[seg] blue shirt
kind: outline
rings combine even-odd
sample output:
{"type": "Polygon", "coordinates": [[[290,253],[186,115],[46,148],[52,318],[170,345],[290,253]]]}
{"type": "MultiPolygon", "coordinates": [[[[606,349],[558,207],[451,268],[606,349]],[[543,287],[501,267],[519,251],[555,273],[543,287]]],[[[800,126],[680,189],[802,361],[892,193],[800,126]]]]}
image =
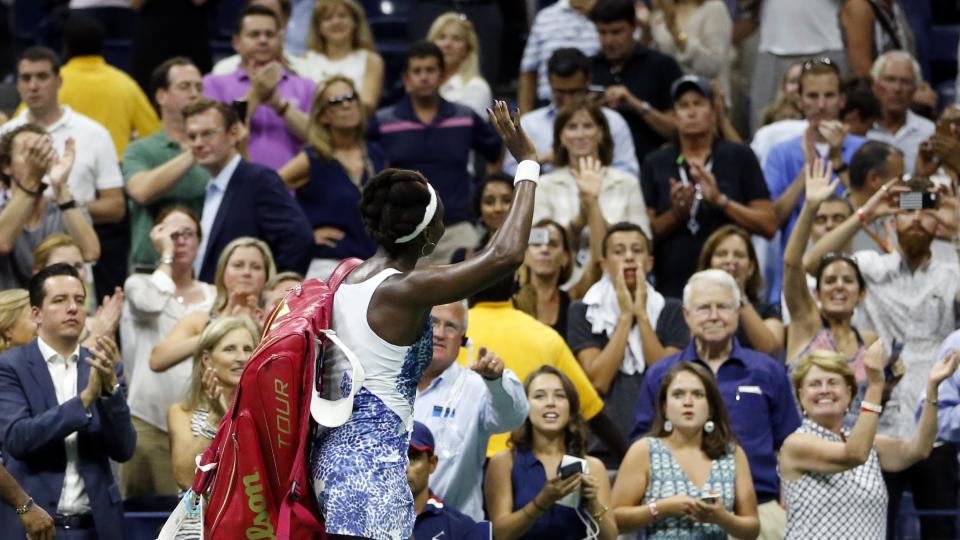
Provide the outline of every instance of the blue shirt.
{"type": "MultiPolygon", "coordinates": [[[[342,259],[350,257],[367,258],[373,255],[377,247],[376,243],[367,235],[358,208],[361,196],[361,188],[355,185],[339,161],[335,159],[327,160],[320,156],[311,145],[304,149],[309,161],[309,181],[296,191],[296,200],[304,212],[313,229],[326,226],[335,227],[343,231],[346,235],[332,247],[314,244],[311,258],[342,259]]],[[[384,155],[376,144],[368,144],[366,154],[368,165],[374,174],[384,168],[384,155]]],[[[361,180],[361,186],[369,180],[369,173],[365,171],[361,180]]]]}
{"type": "Polygon", "coordinates": [[[475,519],[483,519],[483,498],[481,488],[489,438],[492,434],[508,432],[522,424],[527,416],[529,409],[523,385],[511,369],[505,369],[498,380],[486,380],[477,373],[454,362],[426,388],[418,392],[414,405],[414,419],[426,425],[435,437],[435,453],[440,460],[429,481],[431,491],[439,494],[446,502],[475,519]]]}
{"type": "MultiPolygon", "coordinates": [[[[734,337],[730,358],[721,365],[716,374],[720,393],[727,408],[735,434],[748,459],[758,502],[762,503],[778,499],[780,486],[776,453],[786,438],[801,425],[801,420],[784,367],[772,358],[759,352],[742,347],[734,337]]],[[[636,421],[630,440],[635,440],[649,431],[656,409],[657,399],[662,379],[673,366],[682,361],[695,361],[710,369],[697,355],[695,344],[694,340],[682,351],[661,360],[647,370],[636,406],[636,421]]]]}
{"type": "MultiPolygon", "coordinates": [[[[804,167],[803,144],[803,135],[775,145],[769,153],[763,169],[764,177],[769,189],[771,199],[775,200],[783,194],[800,173],[804,167]]],[[[768,303],[779,304],[781,296],[783,267],[781,258],[776,256],[768,266],[768,303]]],[[[781,227],[780,252],[784,250],[806,197],[802,194],[797,204],[792,210],[789,217],[781,227]]],[[[868,140],[854,135],[846,135],[841,150],[844,164],[849,164],[857,150],[868,140]]],[[[842,183],[837,183],[836,194],[844,194],[844,189],[842,183]]]]}
{"type": "MultiPolygon", "coordinates": [[[[554,503],[518,540],[539,540],[543,539],[560,540],[582,540],[586,534],[585,526],[577,514],[575,509],[554,503]]],[[[511,473],[513,496],[513,512],[521,509],[536,497],[546,483],[546,474],[542,463],[529,451],[518,451],[513,451],[513,465],[511,473]]]]}
{"type": "Polygon", "coordinates": [[[502,146],[501,140],[492,127],[482,120],[469,107],[449,102],[441,98],[436,116],[429,124],[422,123],[416,116],[409,96],[405,95],[397,104],[379,110],[369,121],[367,135],[370,140],[379,142],[385,152],[388,166],[416,170],[422,173],[436,189],[442,200],[444,211],[444,224],[449,225],[468,220],[474,183],[467,169],[471,149],[475,150],[489,162],[494,162],[499,159],[502,146]]]}
{"type": "Polygon", "coordinates": [[[414,540],[492,540],[492,530],[491,523],[487,521],[477,522],[453,508],[445,505],[443,501],[432,494],[423,509],[416,519],[413,534],[414,540]]]}

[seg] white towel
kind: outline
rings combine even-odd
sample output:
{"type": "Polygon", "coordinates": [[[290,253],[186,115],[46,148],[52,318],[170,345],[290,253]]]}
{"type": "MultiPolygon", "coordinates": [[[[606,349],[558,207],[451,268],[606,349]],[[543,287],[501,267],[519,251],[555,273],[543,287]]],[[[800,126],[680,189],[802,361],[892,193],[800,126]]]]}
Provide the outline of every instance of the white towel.
{"type": "MultiPolygon", "coordinates": [[[[604,276],[588,290],[583,299],[583,303],[587,306],[586,319],[591,325],[591,332],[595,334],[605,333],[609,336],[613,334],[621,313],[617,298],[615,286],[606,273],[604,276]]],[[[628,376],[645,371],[645,361],[639,329],[634,324],[628,336],[626,349],[619,370],[628,376]]],[[[647,315],[651,325],[655,328],[659,317],[665,305],[665,298],[644,280],[637,285],[647,287],[647,315]]]]}

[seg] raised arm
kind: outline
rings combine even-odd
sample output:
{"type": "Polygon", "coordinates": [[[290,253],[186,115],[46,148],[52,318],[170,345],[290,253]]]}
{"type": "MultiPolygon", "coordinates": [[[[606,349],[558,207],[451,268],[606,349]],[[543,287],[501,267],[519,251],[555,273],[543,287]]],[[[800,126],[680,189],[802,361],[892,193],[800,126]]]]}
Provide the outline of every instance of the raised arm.
{"type": "Polygon", "coordinates": [[[904,470],[919,461],[928,457],[933,447],[937,432],[938,399],[938,390],[941,383],[952,375],[957,368],[958,360],[958,353],[953,351],[933,365],[929,374],[925,400],[918,424],[918,428],[911,439],[896,439],[885,436],[877,436],[876,445],[881,467],[884,471],[896,472],[904,470]]]}
{"type": "Polygon", "coordinates": [[[890,189],[900,178],[893,178],[873,194],[866,204],[841,224],[828,233],[812,246],[803,259],[811,262],[820,260],[826,253],[842,250],[844,245],[849,242],[860,228],[862,223],[871,223],[878,218],[895,213],[895,209],[890,202],[890,189]]]}
{"type": "MultiPolygon", "coordinates": [[[[805,177],[805,183],[807,196],[784,252],[784,264],[783,287],[784,296],[792,321],[790,326],[793,331],[802,327],[806,329],[819,326],[819,310],[808,288],[803,259],[817,208],[834,190],[839,180],[830,181],[832,170],[831,164],[818,159],[812,164],[806,164],[801,175],[805,177]]],[[[796,339],[804,336],[791,336],[796,339]]]]}
{"type": "Polygon", "coordinates": [[[471,259],[457,264],[444,266],[430,266],[409,272],[393,286],[389,288],[401,301],[426,306],[440,305],[461,300],[481,290],[514,271],[522,264],[530,232],[538,170],[535,147],[520,126],[519,117],[511,118],[505,102],[498,100],[490,114],[491,122],[519,163],[528,160],[532,168],[522,167],[518,169],[513,203],[503,224],[487,246],[471,259]]]}
{"type": "Polygon", "coordinates": [[[62,220],[67,233],[75,240],[85,262],[93,262],[100,258],[100,244],[99,239],[92,225],[81,208],[77,207],[68,185],[68,178],[75,161],[75,143],[73,138],[67,138],[63,154],[60,158],[54,155],[49,173],[50,182],[57,204],[62,205],[73,203],[73,207],[62,210],[62,220]]]}
{"type": "MultiPolygon", "coordinates": [[[[808,472],[819,473],[839,473],[859,466],[866,462],[873,448],[879,416],[877,412],[862,410],[849,437],[845,442],[827,441],[816,435],[805,433],[794,433],[788,436],[781,448],[780,457],[785,478],[796,477],[808,472]]],[[[880,404],[884,382],[883,371],[887,357],[880,339],[868,348],[864,361],[868,380],[868,384],[863,403],[880,404]]]]}

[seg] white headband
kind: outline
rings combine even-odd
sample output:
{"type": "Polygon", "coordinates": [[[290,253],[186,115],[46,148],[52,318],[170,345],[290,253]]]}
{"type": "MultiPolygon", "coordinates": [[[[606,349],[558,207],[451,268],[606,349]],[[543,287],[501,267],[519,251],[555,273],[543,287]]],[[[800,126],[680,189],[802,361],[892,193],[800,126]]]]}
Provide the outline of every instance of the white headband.
{"type": "Polygon", "coordinates": [[[432,186],[427,182],[427,187],[430,194],[430,199],[425,209],[424,215],[422,220],[416,228],[409,234],[395,240],[396,245],[409,242],[421,234],[433,219],[438,205],[437,202],[437,196],[432,186]]]}

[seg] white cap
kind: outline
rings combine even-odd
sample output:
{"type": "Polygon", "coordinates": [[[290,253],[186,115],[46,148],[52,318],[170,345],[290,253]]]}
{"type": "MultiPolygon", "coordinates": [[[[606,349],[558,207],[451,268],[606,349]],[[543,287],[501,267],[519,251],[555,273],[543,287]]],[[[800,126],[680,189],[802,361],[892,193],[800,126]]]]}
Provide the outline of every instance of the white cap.
{"type": "Polygon", "coordinates": [[[347,422],[352,414],[354,396],[363,384],[365,377],[365,372],[357,357],[339,338],[333,330],[323,330],[322,332],[342,354],[336,354],[327,349],[323,364],[323,373],[320,374],[323,382],[322,389],[318,390],[315,377],[313,393],[310,406],[311,416],[319,425],[327,427],[337,427],[347,422]]]}

